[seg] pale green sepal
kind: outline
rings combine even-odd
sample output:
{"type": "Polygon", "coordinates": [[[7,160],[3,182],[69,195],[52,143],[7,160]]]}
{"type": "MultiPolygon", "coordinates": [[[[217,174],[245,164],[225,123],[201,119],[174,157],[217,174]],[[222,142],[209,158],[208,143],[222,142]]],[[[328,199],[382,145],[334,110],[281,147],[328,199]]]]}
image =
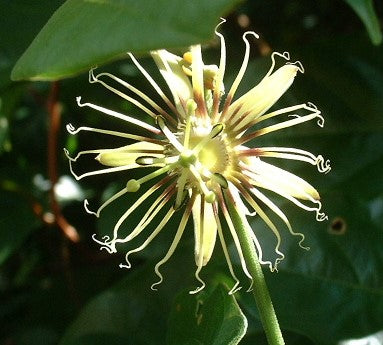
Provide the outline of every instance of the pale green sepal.
{"type": "Polygon", "coordinates": [[[292,84],[299,69],[298,65],[290,64],[283,66],[269,76],[267,76],[256,86],[229,106],[228,114],[234,113],[239,108],[233,119],[234,121],[238,119],[243,115],[247,113],[246,118],[240,123],[243,125],[250,122],[265,113],[286,91],[292,84]]]}
{"type": "Polygon", "coordinates": [[[210,259],[215,245],[217,232],[217,226],[213,210],[212,204],[204,201],[204,218],[205,219],[201,220],[201,195],[198,195],[195,200],[192,210],[193,217],[195,241],[195,262],[198,267],[202,258],[202,266],[206,265],[210,259]],[[201,226],[202,228],[202,237],[201,234],[201,226]],[[200,245],[202,240],[202,246],[200,245]]]}
{"type": "Polygon", "coordinates": [[[285,170],[268,163],[262,161],[256,157],[247,157],[246,159],[248,163],[252,168],[253,171],[260,177],[259,180],[264,182],[264,188],[271,189],[267,186],[273,186],[273,190],[282,192],[296,198],[303,200],[311,200],[309,199],[319,200],[320,198],[319,194],[316,189],[303,179],[285,170]]]}
{"type": "Polygon", "coordinates": [[[181,103],[186,104],[187,100],[193,98],[193,91],[191,83],[189,79],[186,75],[182,67],[181,62],[182,58],[169,52],[165,50],[159,50],[157,51],[152,51],[151,54],[160,71],[168,86],[172,94],[176,107],[180,114],[185,115],[185,110],[181,103]]]}

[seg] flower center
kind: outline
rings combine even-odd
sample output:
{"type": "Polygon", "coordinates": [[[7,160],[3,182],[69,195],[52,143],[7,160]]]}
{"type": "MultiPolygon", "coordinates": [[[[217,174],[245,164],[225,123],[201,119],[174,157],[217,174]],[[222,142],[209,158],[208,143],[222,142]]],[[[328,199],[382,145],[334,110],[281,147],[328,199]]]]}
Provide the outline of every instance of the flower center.
{"type": "Polygon", "coordinates": [[[216,189],[221,186],[227,188],[227,182],[224,176],[228,169],[230,169],[230,161],[229,146],[225,140],[224,125],[220,124],[212,126],[189,126],[184,133],[183,138],[184,143],[183,150],[179,153],[177,162],[175,164],[176,170],[179,175],[177,185],[178,189],[175,206],[177,208],[180,206],[188,188],[196,189],[205,196],[205,201],[212,203],[216,198],[216,189]]]}
{"type": "MultiPolygon", "coordinates": [[[[209,140],[200,150],[197,155],[198,160],[203,167],[208,170],[212,173],[217,173],[224,174],[227,167],[228,161],[228,154],[226,146],[221,136],[218,136],[209,140]]],[[[191,147],[195,147],[201,141],[201,137],[191,137],[191,147]]]]}

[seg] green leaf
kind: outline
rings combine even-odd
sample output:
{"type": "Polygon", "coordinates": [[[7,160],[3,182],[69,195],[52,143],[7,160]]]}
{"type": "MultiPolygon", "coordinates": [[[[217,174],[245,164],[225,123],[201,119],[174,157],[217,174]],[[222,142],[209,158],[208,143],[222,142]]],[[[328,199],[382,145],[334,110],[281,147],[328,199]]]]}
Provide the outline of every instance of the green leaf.
{"type": "Polygon", "coordinates": [[[10,76],[12,68],[20,56],[52,14],[63,2],[63,0],[40,0],[35,2],[23,1],[0,1],[0,11],[3,15],[0,16],[0,89],[11,83],[10,76]]]}
{"type": "Polygon", "coordinates": [[[382,42],[382,32],[380,26],[379,20],[373,5],[373,0],[345,0],[353,9],[360,18],[364,24],[371,40],[373,44],[378,45],[382,42]]]}
{"type": "Polygon", "coordinates": [[[224,344],[233,345],[238,344],[246,332],[247,326],[247,321],[239,307],[234,297],[228,294],[228,290],[219,284],[213,291],[204,291],[198,294],[192,295],[186,290],[177,296],[169,320],[169,328],[167,338],[167,345],[174,345],[183,344],[186,345],[217,345],[224,344]]]}
{"type": "Polygon", "coordinates": [[[11,75],[13,80],[31,79],[36,80],[54,80],[70,76],[115,59],[124,57],[127,51],[138,53],[161,48],[174,48],[203,42],[213,38],[213,31],[219,20],[219,16],[229,11],[238,0],[219,0],[213,1],[197,0],[190,2],[179,0],[148,0],[144,1],[128,0],[68,0],[53,15],[42,30],[16,64],[11,75]]]}

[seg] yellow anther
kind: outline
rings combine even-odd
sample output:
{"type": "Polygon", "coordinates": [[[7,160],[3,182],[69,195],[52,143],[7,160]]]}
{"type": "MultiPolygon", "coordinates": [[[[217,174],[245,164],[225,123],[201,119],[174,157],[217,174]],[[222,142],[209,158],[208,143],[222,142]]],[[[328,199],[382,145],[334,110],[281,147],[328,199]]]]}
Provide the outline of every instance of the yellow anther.
{"type": "Polygon", "coordinates": [[[188,63],[191,64],[192,64],[192,55],[190,51],[186,52],[183,55],[183,60],[188,63]]]}
{"type": "Polygon", "coordinates": [[[214,84],[215,78],[217,74],[218,70],[218,67],[215,65],[205,65],[204,67],[203,74],[204,82],[204,86],[208,89],[212,90],[213,89],[215,85],[214,84]]]}

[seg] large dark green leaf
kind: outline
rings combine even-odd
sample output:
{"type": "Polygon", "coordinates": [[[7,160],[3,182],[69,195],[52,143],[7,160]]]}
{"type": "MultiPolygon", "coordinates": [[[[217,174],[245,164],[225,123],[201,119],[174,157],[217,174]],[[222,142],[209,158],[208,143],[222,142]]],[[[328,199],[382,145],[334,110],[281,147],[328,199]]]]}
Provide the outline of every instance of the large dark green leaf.
{"type": "Polygon", "coordinates": [[[205,41],[213,37],[213,29],[218,22],[219,16],[228,11],[237,1],[233,0],[221,0],[211,1],[199,0],[188,2],[177,0],[149,0],[145,1],[125,0],[102,0],[98,1],[84,0],[69,0],[57,10],[17,63],[12,73],[12,79],[55,80],[75,74],[106,62],[123,56],[127,51],[134,52],[144,52],[155,49],[162,48],[180,47],[205,41]]]}
{"type": "Polygon", "coordinates": [[[180,344],[189,345],[196,345],[200,344],[209,345],[218,345],[222,344],[233,345],[238,344],[246,332],[247,326],[247,321],[233,296],[228,295],[228,290],[219,284],[214,290],[206,291],[196,295],[190,295],[188,291],[179,294],[175,301],[170,317],[167,341],[167,345],[176,345],[180,344]]]}

